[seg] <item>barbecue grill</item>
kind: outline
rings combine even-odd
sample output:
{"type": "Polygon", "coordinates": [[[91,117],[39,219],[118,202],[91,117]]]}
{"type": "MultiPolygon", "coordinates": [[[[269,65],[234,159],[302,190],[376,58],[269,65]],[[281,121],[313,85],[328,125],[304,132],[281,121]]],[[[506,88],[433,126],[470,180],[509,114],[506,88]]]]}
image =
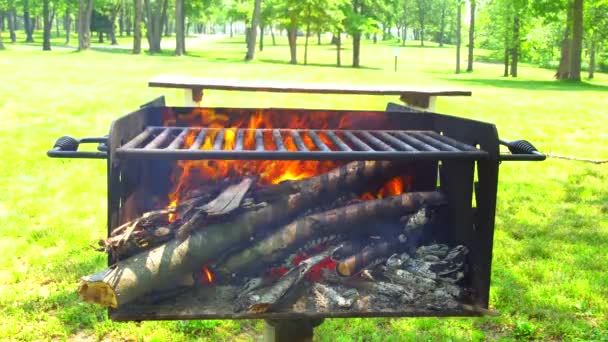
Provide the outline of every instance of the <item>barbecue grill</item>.
{"type": "MultiPolygon", "coordinates": [[[[205,319],[217,318],[224,319],[259,318],[275,320],[315,320],[331,317],[423,316],[477,316],[488,312],[493,236],[499,164],[503,161],[544,160],[545,156],[525,141],[510,143],[500,140],[493,124],[433,113],[417,111],[403,105],[389,104],[386,111],[169,107],[165,105],[164,98],[159,98],[114,121],[107,137],[78,139],[62,136],[48,153],[50,157],[107,159],[108,170],[108,238],[118,228],[152,210],[158,210],[169,203],[158,204],[176,187],[171,175],[183,161],[203,162],[224,161],[245,165],[266,161],[328,161],[343,169],[354,163],[391,163],[398,166],[398,178],[407,180],[405,200],[415,202],[417,194],[440,195],[441,228],[425,234],[421,241],[443,242],[451,247],[459,246],[467,251],[466,262],[461,262],[462,277],[458,279],[459,298],[456,306],[447,307],[406,305],[402,303],[391,309],[363,309],[360,303],[357,309],[339,309],[335,306],[326,310],[290,305],[251,310],[238,311],[221,303],[207,303],[201,297],[220,296],[221,284],[214,285],[194,293],[173,292],[163,286],[162,291],[143,291],[142,295],[153,293],[154,300],[138,300],[140,295],[113,293],[116,305],[111,305],[110,316],[114,320],[205,319]],[[251,128],[240,123],[252,121],[256,117],[264,117],[273,127],[251,128]],[[98,143],[98,152],[78,152],[79,144],[98,143]],[[211,117],[222,119],[222,127],[207,125],[211,117]],[[500,153],[500,144],[508,146],[511,153],[500,153]]],[[[386,272],[399,253],[381,254],[395,245],[390,241],[380,243],[371,241],[374,248],[365,247],[360,253],[353,253],[352,264],[362,266],[355,273],[363,277],[368,270],[380,269],[386,272]],[[380,263],[366,262],[369,255],[379,256],[380,263]]],[[[234,272],[222,272],[224,257],[204,265],[217,270],[218,282],[244,281],[234,272]]],[[[113,271],[123,258],[110,254],[107,272],[93,278],[91,285],[113,271]]],[[[324,285],[310,285],[319,293],[333,293],[324,285]]],[[[369,238],[381,224],[373,224],[364,235],[369,238]]],[[[149,255],[141,251],[151,246],[139,246],[133,255],[149,255]]],[[[273,235],[270,230],[254,240],[270,239],[273,235]]],[[[162,248],[169,238],[177,239],[172,236],[157,243],[162,248]]],[[[152,279],[152,289],[155,275],[135,276],[152,279]]],[[[376,175],[383,175],[389,171],[382,169],[376,175]]],[[[348,205],[359,205],[359,198],[348,205]]],[[[368,176],[366,168],[358,173],[368,176]]],[[[198,235],[211,234],[203,229],[198,235]]],[[[344,180],[351,175],[339,174],[344,180]]],[[[238,246],[249,241],[240,239],[238,246]]]]}

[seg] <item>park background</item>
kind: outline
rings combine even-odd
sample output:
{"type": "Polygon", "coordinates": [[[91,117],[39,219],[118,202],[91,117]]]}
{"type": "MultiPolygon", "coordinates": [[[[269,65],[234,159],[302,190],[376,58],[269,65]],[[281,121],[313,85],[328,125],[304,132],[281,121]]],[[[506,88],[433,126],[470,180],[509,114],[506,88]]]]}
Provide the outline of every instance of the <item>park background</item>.
{"type": "MultiPolygon", "coordinates": [[[[81,302],[75,292],[79,277],[105,267],[105,256],[88,247],[106,233],[106,166],[100,161],[51,160],[44,155],[57,137],[67,134],[78,137],[106,135],[111,121],[159,95],[166,95],[169,104],[180,105],[184,99],[180,91],[148,88],[147,81],[160,73],[232,79],[292,81],[321,83],[418,85],[471,89],[472,98],[440,98],[437,112],[495,123],[503,139],[529,138],[542,152],[602,160],[608,159],[608,74],[607,35],[608,1],[602,0],[542,1],[358,0],[170,1],[166,0],[0,0],[0,47],[0,156],[0,250],[0,338],[12,340],[249,340],[261,337],[261,321],[193,321],[112,323],[103,308],[81,302]]],[[[545,340],[608,340],[608,179],[606,164],[583,163],[551,158],[541,163],[510,163],[501,167],[497,210],[490,306],[502,316],[478,318],[354,319],[329,319],[315,331],[318,340],[339,341],[540,339],[545,340]]],[[[394,97],[331,95],[264,94],[207,91],[204,105],[236,107],[293,107],[383,110],[394,97]]]]}

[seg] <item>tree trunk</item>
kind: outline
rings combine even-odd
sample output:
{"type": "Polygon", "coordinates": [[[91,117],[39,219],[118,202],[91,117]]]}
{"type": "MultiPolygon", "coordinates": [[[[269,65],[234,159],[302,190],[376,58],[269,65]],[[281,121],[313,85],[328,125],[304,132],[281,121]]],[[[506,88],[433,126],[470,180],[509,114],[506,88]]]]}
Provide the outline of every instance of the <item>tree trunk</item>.
{"type": "Polygon", "coordinates": [[[581,66],[583,34],[583,0],[574,0],[573,7],[573,36],[571,52],[572,53],[571,62],[571,71],[569,80],[574,81],[581,81],[581,66]]]}
{"type": "Polygon", "coordinates": [[[99,30],[101,31],[98,31],[98,43],[104,43],[104,38],[103,31],[99,30]]]}
{"type": "Polygon", "coordinates": [[[456,26],[457,24],[456,43],[456,74],[460,74],[461,46],[461,34],[462,24],[461,26],[462,17],[461,19],[462,13],[462,7],[460,1],[460,0],[458,1],[457,16],[457,21],[456,26]]]}
{"type": "Polygon", "coordinates": [[[475,20],[476,4],[476,0],[470,0],[470,18],[468,50],[468,61],[467,72],[473,72],[473,63],[474,41],[475,20]]]}
{"type": "Polygon", "coordinates": [[[274,30],[274,28],[271,24],[270,29],[271,37],[272,41],[272,45],[275,46],[276,46],[276,40],[274,30]]]}
{"type": "Polygon", "coordinates": [[[133,54],[141,54],[141,23],[143,15],[143,7],[142,0],[134,0],[134,10],[133,33],[133,54]]]}
{"type": "MultiPolygon", "coordinates": [[[[306,27],[305,40],[304,60],[304,64],[307,65],[308,47],[309,38],[310,32],[310,22],[311,18],[309,16],[307,25],[306,27]]],[[[310,7],[309,9],[309,14],[310,16],[310,7]]]]}
{"type": "Polygon", "coordinates": [[[337,66],[340,67],[341,67],[341,31],[338,31],[337,36],[336,42],[337,58],[337,66]]]}
{"type": "Polygon", "coordinates": [[[264,25],[260,25],[260,35],[259,46],[259,50],[260,52],[263,51],[264,45],[264,25]]]}
{"type": "Polygon", "coordinates": [[[10,37],[11,43],[15,44],[16,42],[16,35],[15,31],[16,29],[15,14],[15,10],[11,9],[8,14],[7,20],[8,22],[8,26],[10,37]]]}
{"type": "Polygon", "coordinates": [[[111,20],[110,27],[110,31],[108,32],[109,38],[111,41],[111,45],[118,45],[118,43],[116,39],[116,26],[115,26],[117,14],[115,13],[113,13],[110,17],[110,22],[111,20]]]}
{"type": "Polygon", "coordinates": [[[288,30],[288,37],[290,52],[290,64],[297,64],[297,44],[296,46],[297,38],[297,23],[295,17],[291,17],[291,21],[290,26],[288,30]]]}
{"type": "Polygon", "coordinates": [[[424,47],[424,31],[425,29],[424,22],[421,22],[420,37],[420,46],[423,47],[424,47]]]}
{"type": "Polygon", "coordinates": [[[126,6],[122,5],[120,11],[118,25],[119,23],[119,33],[120,37],[123,37],[125,25],[125,7],[126,6]]]}
{"type": "Polygon", "coordinates": [[[0,50],[6,49],[5,48],[2,38],[2,29],[0,29],[0,50]]]}
{"type": "Polygon", "coordinates": [[[34,42],[32,34],[33,32],[32,21],[30,17],[29,6],[29,0],[24,0],[23,4],[24,8],[24,14],[23,18],[24,24],[24,28],[26,35],[26,42],[34,42]]]}
{"type": "Polygon", "coordinates": [[[125,27],[125,32],[127,37],[131,36],[132,30],[132,24],[131,17],[129,14],[126,18],[125,27]]]}
{"type": "Polygon", "coordinates": [[[446,9],[444,6],[441,10],[440,24],[439,41],[439,46],[442,47],[444,46],[444,40],[446,21],[446,9]]]}
{"type": "Polygon", "coordinates": [[[50,42],[52,25],[52,20],[49,7],[51,5],[49,4],[50,0],[43,0],[43,51],[51,51],[51,46],[50,42]]]}
{"type": "Polygon", "coordinates": [[[402,46],[404,47],[406,46],[407,34],[407,26],[404,26],[402,29],[402,37],[403,35],[402,42],[402,46]]]}
{"type": "Polygon", "coordinates": [[[60,37],[60,28],[59,21],[60,23],[59,15],[55,17],[56,35],[57,38],[60,37]]]}
{"type": "Polygon", "coordinates": [[[321,46],[319,45],[321,45],[321,33],[319,32],[317,32],[317,45],[321,46]]]}
{"type": "Polygon", "coordinates": [[[233,23],[231,20],[230,25],[230,38],[233,38],[234,33],[233,30],[233,23]]]}
{"type": "Polygon", "coordinates": [[[79,46],[79,50],[86,50],[90,48],[91,44],[91,34],[90,30],[91,22],[91,18],[93,7],[93,0],[79,0],[78,30],[79,46]]]}
{"type": "Polygon", "coordinates": [[[590,80],[594,78],[595,67],[596,61],[595,63],[596,57],[595,59],[597,45],[596,38],[592,36],[589,52],[589,66],[588,77],[590,80]]]}
{"type": "Polygon", "coordinates": [[[69,11],[69,7],[66,7],[64,27],[65,27],[65,45],[69,45],[70,41],[70,36],[71,24],[72,24],[71,20],[71,16],[69,11]]]}
{"type": "Polygon", "coordinates": [[[562,42],[560,59],[560,63],[555,77],[559,80],[566,80],[570,78],[571,70],[572,62],[571,64],[572,52],[573,24],[573,0],[570,0],[567,11],[566,30],[565,29],[564,39],[562,42]]]}
{"type": "Polygon", "coordinates": [[[257,31],[258,26],[260,22],[261,6],[261,0],[255,0],[251,23],[251,27],[249,33],[247,44],[247,53],[244,60],[253,60],[255,56],[255,52],[257,31]]]}
{"type": "Polygon", "coordinates": [[[508,46],[508,43],[505,43],[504,52],[504,71],[503,75],[504,77],[508,77],[509,75],[509,66],[510,50],[508,46]]]}
{"type": "MultiPolygon", "coordinates": [[[[6,49],[5,48],[2,37],[2,32],[4,29],[4,16],[6,12],[2,11],[0,11],[0,50],[6,49]]],[[[11,15],[9,11],[8,13],[9,19],[11,15]]],[[[10,18],[9,21],[8,25],[10,25],[10,18]]]]}
{"type": "Polygon", "coordinates": [[[144,0],[144,5],[147,18],[145,22],[147,30],[147,37],[149,45],[149,49],[150,53],[157,53],[161,52],[161,44],[163,29],[164,19],[167,14],[168,0],[151,0],[144,0]]]}
{"type": "Polygon", "coordinates": [[[520,30],[520,17],[516,14],[514,18],[513,27],[513,46],[511,52],[511,71],[510,73],[512,77],[517,77],[518,73],[518,62],[520,42],[519,32],[520,30]]]}
{"type": "Polygon", "coordinates": [[[183,39],[185,35],[184,28],[185,30],[185,18],[183,8],[184,4],[184,0],[176,0],[175,5],[175,18],[176,46],[175,55],[180,56],[184,54],[184,48],[183,44],[184,40],[183,39]]]}
{"type": "Polygon", "coordinates": [[[171,34],[169,24],[169,17],[167,13],[166,12],[163,19],[164,27],[164,35],[165,37],[169,37],[171,34]]]}
{"type": "Polygon", "coordinates": [[[352,66],[357,69],[360,65],[360,49],[361,33],[357,32],[352,35],[353,43],[353,59],[352,66]]]}

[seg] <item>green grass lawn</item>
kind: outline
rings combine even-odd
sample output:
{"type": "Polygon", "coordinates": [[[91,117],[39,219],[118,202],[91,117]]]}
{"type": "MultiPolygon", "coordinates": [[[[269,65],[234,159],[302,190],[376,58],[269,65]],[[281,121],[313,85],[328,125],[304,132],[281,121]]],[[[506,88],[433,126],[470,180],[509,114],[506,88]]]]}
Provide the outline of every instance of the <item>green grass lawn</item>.
{"type": "MultiPolygon", "coordinates": [[[[216,321],[112,323],[102,308],[80,302],[75,292],[79,277],[105,267],[105,257],[87,247],[106,233],[106,168],[103,161],[48,159],[45,154],[57,137],[66,134],[78,137],[106,135],[111,121],[159,95],[166,95],[170,104],[181,105],[181,92],[147,87],[147,80],[161,72],[212,77],[344,83],[435,85],[472,89],[474,97],[439,99],[437,111],[495,123],[502,139],[526,138],[534,142],[540,150],[551,153],[608,160],[608,75],[599,74],[595,81],[581,84],[559,83],[552,80],[553,71],[521,66],[519,80],[501,78],[502,66],[478,63],[473,74],[454,75],[454,48],[415,47],[415,41],[401,49],[398,72],[393,72],[393,46],[389,43],[362,45],[362,69],[334,68],[335,48],[329,45],[310,45],[309,66],[285,64],[290,55],[283,36],[274,47],[267,36],[265,49],[254,63],[243,63],[245,48],[242,37],[212,41],[190,38],[191,56],[178,58],[166,54],[133,56],[128,53],[128,39],[121,39],[124,49],[82,52],[59,48],[64,41],[58,37],[53,52],[39,52],[39,36],[35,45],[7,45],[7,51],[0,51],[0,190],[0,251],[0,339],[37,340],[63,339],[204,340],[250,340],[260,336],[263,323],[255,321],[216,321]]],[[[327,320],[316,332],[320,341],[485,340],[491,339],[608,340],[608,166],[551,160],[541,163],[504,163],[501,168],[492,275],[491,307],[503,315],[496,318],[344,319],[327,320]]],[[[207,105],[253,107],[277,106],[318,108],[383,109],[393,97],[233,93],[208,90],[204,100],[207,105]]],[[[345,45],[343,64],[350,65],[350,49],[345,45]]]]}

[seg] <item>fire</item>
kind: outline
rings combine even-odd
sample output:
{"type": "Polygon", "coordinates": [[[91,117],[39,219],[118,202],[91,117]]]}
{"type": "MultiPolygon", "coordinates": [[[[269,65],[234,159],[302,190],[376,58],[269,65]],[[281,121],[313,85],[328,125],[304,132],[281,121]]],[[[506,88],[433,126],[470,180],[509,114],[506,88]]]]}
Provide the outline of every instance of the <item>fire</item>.
{"type": "Polygon", "coordinates": [[[386,181],[383,185],[375,194],[371,192],[364,193],[363,195],[359,196],[359,199],[365,201],[384,198],[398,195],[408,191],[411,184],[411,179],[408,175],[407,177],[397,176],[386,181]]]}
{"type": "Polygon", "coordinates": [[[207,266],[203,266],[202,270],[201,268],[202,274],[203,275],[201,278],[204,283],[212,284],[213,282],[213,276],[207,266]]]}
{"type": "MultiPolygon", "coordinates": [[[[226,178],[248,176],[252,175],[257,177],[259,184],[277,184],[284,181],[303,179],[327,172],[342,164],[338,162],[326,161],[256,160],[242,161],[236,160],[205,160],[201,161],[179,161],[177,169],[172,175],[174,187],[169,196],[170,205],[175,206],[188,190],[195,188],[198,183],[207,181],[212,182],[226,178]]],[[[258,110],[245,121],[238,121],[230,123],[228,117],[211,110],[202,114],[200,119],[206,130],[205,138],[199,149],[208,150],[213,149],[214,142],[221,129],[224,129],[224,150],[233,150],[236,145],[237,127],[246,129],[243,139],[243,150],[256,150],[256,139],[253,129],[268,129],[277,127],[268,116],[263,115],[263,110],[258,110]]],[[[276,150],[277,146],[274,141],[271,130],[264,130],[262,137],[265,150],[276,150]]],[[[194,142],[200,130],[193,130],[186,136],[184,148],[190,148],[194,142]]],[[[283,135],[285,148],[290,151],[298,150],[290,134],[283,135]]],[[[296,116],[289,118],[292,122],[288,125],[283,127],[306,127],[308,122],[302,122],[301,118],[296,116]]],[[[305,135],[301,135],[304,144],[311,150],[315,150],[313,141],[305,135]]],[[[315,116],[316,126],[326,125],[327,118],[322,115],[315,116]]],[[[331,141],[320,133],[319,138],[330,146],[331,141]]],[[[176,215],[170,214],[169,221],[176,220],[176,215]]],[[[167,120],[166,124],[178,124],[180,123],[167,120]]]]}

